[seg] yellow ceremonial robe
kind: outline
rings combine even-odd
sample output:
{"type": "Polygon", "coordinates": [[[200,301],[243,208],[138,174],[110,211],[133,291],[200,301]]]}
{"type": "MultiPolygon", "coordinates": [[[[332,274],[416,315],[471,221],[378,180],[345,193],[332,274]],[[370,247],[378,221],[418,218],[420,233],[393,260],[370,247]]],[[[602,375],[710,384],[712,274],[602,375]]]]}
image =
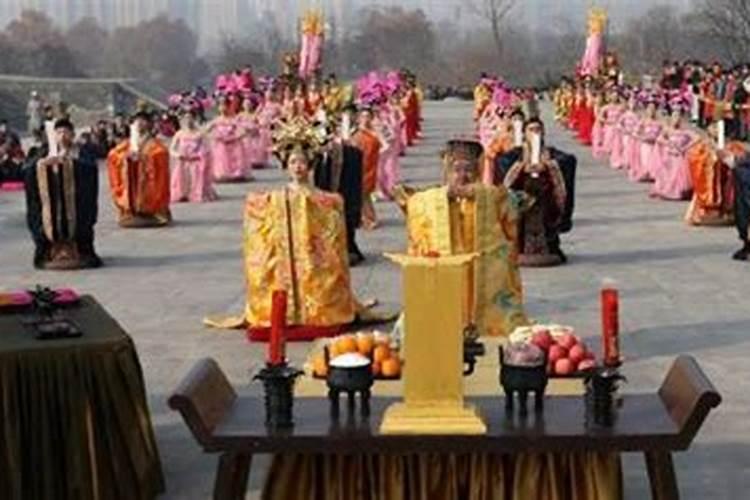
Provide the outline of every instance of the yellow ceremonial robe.
{"type": "Polygon", "coordinates": [[[339,195],[308,188],[286,189],[262,193],[250,193],[247,197],[244,222],[244,254],[247,288],[245,320],[250,327],[270,327],[273,290],[286,290],[288,294],[287,324],[291,326],[326,327],[351,323],[355,318],[355,300],[351,289],[342,200],[339,195]]]}
{"type": "Polygon", "coordinates": [[[407,207],[407,225],[409,240],[409,253],[413,255],[478,253],[479,257],[471,265],[467,298],[467,308],[471,317],[466,319],[475,324],[483,335],[508,336],[517,326],[529,324],[523,308],[523,298],[516,241],[518,213],[512,202],[508,191],[503,186],[486,186],[476,183],[473,199],[449,200],[447,188],[436,188],[417,193],[410,197],[407,207]]]}

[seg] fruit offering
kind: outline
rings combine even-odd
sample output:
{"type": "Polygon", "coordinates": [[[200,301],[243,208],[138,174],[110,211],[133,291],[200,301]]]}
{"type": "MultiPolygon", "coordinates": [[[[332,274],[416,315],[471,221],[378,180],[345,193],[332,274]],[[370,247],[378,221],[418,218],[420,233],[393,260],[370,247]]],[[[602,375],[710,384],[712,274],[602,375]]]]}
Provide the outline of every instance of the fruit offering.
{"type": "Polygon", "coordinates": [[[327,377],[330,365],[343,357],[350,358],[355,354],[372,360],[372,371],[376,379],[397,379],[401,376],[402,363],[397,349],[393,347],[390,336],[379,332],[360,332],[355,334],[345,334],[326,340],[321,349],[314,353],[309,363],[314,377],[319,378],[327,377]],[[326,347],[328,352],[326,357],[326,347]]]}
{"type": "Polygon", "coordinates": [[[528,367],[543,366],[545,359],[545,355],[542,349],[532,343],[519,342],[514,344],[507,345],[503,350],[503,364],[510,366],[519,366],[528,367]]]}
{"type": "Polygon", "coordinates": [[[547,372],[553,376],[566,377],[593,370],[597,366],[595,356],[575,333],[572,327],[557,325],[532,325],[534,326],[516,329],[510,337],[510,342],[522,342],[535,345],[547,354],[547,372]]]}

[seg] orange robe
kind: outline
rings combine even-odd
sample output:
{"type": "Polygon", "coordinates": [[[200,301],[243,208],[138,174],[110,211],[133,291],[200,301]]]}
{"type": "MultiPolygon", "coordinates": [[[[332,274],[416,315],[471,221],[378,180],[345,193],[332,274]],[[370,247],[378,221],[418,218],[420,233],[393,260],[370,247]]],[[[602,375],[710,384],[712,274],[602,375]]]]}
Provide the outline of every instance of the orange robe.
{"type": "Polygon", "coordinates": [[[113,201],[118,213],[118,222],[124,226],[165,225],[171,221],[169,206],[170,198],[170,184],[169,153],[166,147],[157,139],[149,138],[140,147],[138,160],[130,159],[130,142],[126,140],[114,148],[108,155],[107,162],[110,186],[113,201]]]}
{"type": "Polygon", "coordinates": [[[370,131],[366,130],[359,130],[354,137],[354,143],[363,152],[363,194],[367,196],[371,194],[376,190],[377,182],[377,176],[380,152],[381,144],[377,135],[370,131]]]}
{"type": "Polygon", "coordinates": [[[512,149],[513,149],[513,137],[507,133],[499,133],[486,149],[482,166],[481,177],[483,184],[490,186],[495,185],[494,176],[494,167],[496,159],[512,149]]]}
{"type": "MultiPolygon", "coordinates": [[[[705,140],[693,146],[688,153],[688,160],[694,191],[692,199],[685,216],[685,221],[692,225],[728,225],[732,223],[734,215],[734,187],[732,173],[728,166],[718,160],[714,147],[705,140]]],[[[738,142],[728,142],[725,150],[736,156],[741,156],[745,150],[744,146],[738,142]]]]}

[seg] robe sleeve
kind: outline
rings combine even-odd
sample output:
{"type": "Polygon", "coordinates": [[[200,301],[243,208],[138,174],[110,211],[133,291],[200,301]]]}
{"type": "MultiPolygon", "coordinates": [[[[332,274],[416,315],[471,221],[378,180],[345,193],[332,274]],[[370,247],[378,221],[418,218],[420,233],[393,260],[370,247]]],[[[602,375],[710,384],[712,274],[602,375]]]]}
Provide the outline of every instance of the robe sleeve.
{"type": "Polygon", "coordinates": [[[121,171],[124,163],[127,159],[129,148],[127,141],[124,141],[109,152],[107,159],[107,164],[109,181],[112,198],[115,205],[120,208],[124,208],[128,207],[127,192],[125,180],[122,177],[121,171]]]}
{"type": "Polygon", "coordinates": [[[96,152],[91,148],[85,148],[80,152],[76,167],[76,181],[77,187],[76,191],[78,222],[77,226],[78,238],[89,239],[93,239],[93,228],[97,221],[98,217],[98,204],[99,182],[98,168],[96,158],[96,152]]]}
{"type": "Polygon", "coordinates": [[[32,238],[37,245],[42,245],[47,243],[43,230],[41,202],[38,189],[37,174],[36,164],[40,157],[36,156],[27,160],[24,170],[24,182],[26,198],[27,216],[27,225],[31,233],[32,238]]]}
{"type": "Polygon", "coordinates": [[[497,157],[494,163],[495,172],[494,177],[494,181],[495,185],[503,184],[506,175],[511,168],[519,159],[521,155],[521,148],[515,148],[506,153],[497,157]]]}

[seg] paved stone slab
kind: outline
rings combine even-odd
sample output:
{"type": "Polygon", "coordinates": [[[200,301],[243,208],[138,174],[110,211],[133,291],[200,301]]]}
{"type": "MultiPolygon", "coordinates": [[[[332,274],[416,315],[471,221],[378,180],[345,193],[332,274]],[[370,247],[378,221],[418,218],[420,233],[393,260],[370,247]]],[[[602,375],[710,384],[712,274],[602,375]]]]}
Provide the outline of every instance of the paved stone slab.
{"type": "MultiPolygon", "coordinates": [[[[746,379],[749,371],[745,357],[750,353],[750,267],[728,260],[738,241],[732,228],[693,229],[681,222],[686,203],[653,201],[646,196],[648,185],[630,183],[623,174],[602,165],[571,140],[568,133],[551,126],[549,142],[580,156],[575,230],[563,240],[571,262],[565,267],[522,271],[529,312],[536,318],[575,325],[583,335],[596,336],[599,331],[598,289],[603,277],[618,279],[622,292],[622,316],[629,391],[655,390],[673,357],[684,351],[696,356],[725,397],[723,405],[712,415],[693,450],[676,458],[683,499],[743,499],[750,486],[750,438],[747,417],[750,400],[746,379]]],[[[263,360],[264,348],[247,344],[240,333],[204,330],[200,322],[204,314],[240,311],[243,299],[240,226],[245,192],[275,186],[283,177],[280,171],[261,171],[255,184],[218,186],[221,200],[213,204],[175,206],[175,227],[155,230],[122,230],[116,226],[108,192],[102,191],[96,247],[108,266],[100,270],[70,273],[37,272],[31,268],[32,244],[25,227],[23,195],[19,193],[0,193],[0,288],[14,288],[39,283],[70,286],[96,296],[134,337],[141,357],[168,488],[165,499],[209,499],[216,459],[203,456],[178,417],[167,409],[165,399],[196,358],[214,356],[236,385],[250,392],[249,375],[263,360]]],[[[369,261],[352,272],[359,297],[377,297],[388,305],[400,303],[399,270],[380,255],[406,247],[402,216],[392,204],[381,203],[376,206],[383,223],[379,230],[358,237],[369,261]]],[[[425,141],[404,160],[403,175],[412,184],[436,183],[440,175],[439,149],[447,136],[470,131],[470,103],[429,103],[425,111],[425,141]]],[[[648,493],[643,460],[635,455],[624,462],[627,498],[646,498],[648,493]]],[[[255,461],[248,498],[255,498],[262,481],[264,459],[255,461]]],[[[301,361],[307,346],[292,345],[291,357],[301,361]]]]}

